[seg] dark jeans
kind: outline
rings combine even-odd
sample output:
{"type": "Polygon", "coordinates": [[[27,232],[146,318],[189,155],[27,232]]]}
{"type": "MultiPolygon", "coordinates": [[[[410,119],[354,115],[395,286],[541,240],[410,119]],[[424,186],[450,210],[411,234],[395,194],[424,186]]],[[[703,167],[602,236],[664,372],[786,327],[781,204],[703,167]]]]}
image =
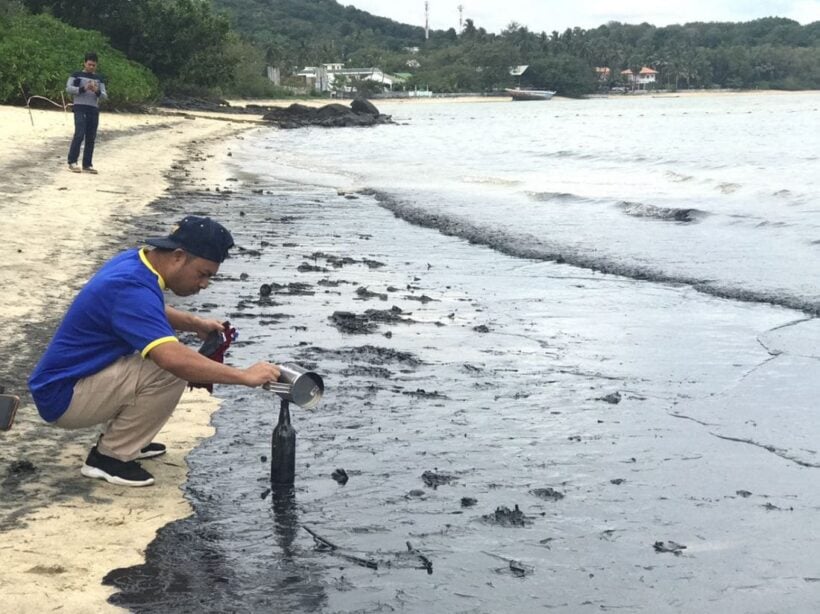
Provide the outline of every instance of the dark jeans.
{"type": "Polygon", "coordinates": [[[88,105],[74,105],[74,116],[75,129],[68,155],[68,163],[73,164],[78,161],[81,145],[85,139],[85,144],[83,152],[82,168],[87,168],[92,166],[92,161],[96,136],[99,120],[99,109],[88,105]]]}

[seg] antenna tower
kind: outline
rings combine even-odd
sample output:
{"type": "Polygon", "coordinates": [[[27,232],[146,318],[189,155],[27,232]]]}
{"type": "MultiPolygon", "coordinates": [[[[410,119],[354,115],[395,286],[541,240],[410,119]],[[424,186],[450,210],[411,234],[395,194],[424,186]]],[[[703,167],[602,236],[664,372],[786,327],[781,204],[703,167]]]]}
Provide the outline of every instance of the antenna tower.
{"type": "Polygon", "coordinates": [[[462,4],[459,4],[457,7],[459,14],[459,32],[462,31],[463,27],[463,10],[464,8],[462,4]]]}
{"type": "Polygon", "coordinates": [[[429,2],[426,0],[424,4],[425,8],[425,39],[429,41],[429,2]]]}

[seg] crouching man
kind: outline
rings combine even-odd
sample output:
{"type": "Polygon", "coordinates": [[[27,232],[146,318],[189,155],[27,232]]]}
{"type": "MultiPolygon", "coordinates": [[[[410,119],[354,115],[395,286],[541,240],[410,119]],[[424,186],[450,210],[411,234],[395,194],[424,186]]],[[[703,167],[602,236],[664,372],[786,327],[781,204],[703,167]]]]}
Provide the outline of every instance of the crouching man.
{"type": "Polygon", "coordinates": [[[202,339],[224,327],[220,321],[201,318],[165,305],[163,291],[169,290],[180,296],[192,295],[207,287],[234,244],[229,231],[208,217],[186,216],[169,236],[146,241],[152,248],[126,250],[107,262],[85,285],[74,300],[30,378],[29,387],[41,417],[61,428],[74,429],[103,424],[103,433],[92,448],[81,470],[83,475],[126,486],[146,486],[154,483],[154,477],[136,461],[165,453],[165,446],[152,440],[172,414],[188,382],[234,384],[255,387],[279,379],[278,366],[263,361],[242,369],[215,362],[178,342],[174,331],[193,331],[202,339]]]}

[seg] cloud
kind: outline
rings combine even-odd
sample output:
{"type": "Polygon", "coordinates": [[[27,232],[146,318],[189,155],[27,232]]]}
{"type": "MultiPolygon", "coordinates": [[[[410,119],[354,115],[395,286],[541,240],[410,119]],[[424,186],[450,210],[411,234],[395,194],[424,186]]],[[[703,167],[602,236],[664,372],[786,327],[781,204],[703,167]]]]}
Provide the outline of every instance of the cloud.
{"type": "MultiPolygon", "coordinates": [[[[514,21],[536,32],[558,30],[576,27],[590,29],[611,21],[626,23],[638,23],[647,22],[658,26],[695,21],[744,21],[771,16],[787,17],[804,24],[820,20],[820,3],[816,0],[690,0],[686,2],[655,0],[575,0],[570,3],[563,0],[428,0],[430,5],[430,27],[436,29],[458,28],[458,5],[464,6],[463,19],[472,19],[476,25],[497,33],[514,21]]],[[[424,26],[424,0],[341,0],[363,10],[414,25],[424,26]]]]}

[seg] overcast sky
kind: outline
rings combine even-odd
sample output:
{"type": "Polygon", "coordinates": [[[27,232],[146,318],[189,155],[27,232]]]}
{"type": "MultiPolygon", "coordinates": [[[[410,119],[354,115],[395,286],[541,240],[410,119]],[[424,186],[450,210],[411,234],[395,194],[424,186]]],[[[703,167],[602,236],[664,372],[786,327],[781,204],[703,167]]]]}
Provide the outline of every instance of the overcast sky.
{"type": "MultiPolygon", "coordinates": [[[[462,4],[464,19],[471,18],[476,25],[492,32],[499,32],[513,20],[535,31],[560,31],[577,26],[587,29],[612,21],[627,23],[646,22],[660,26],[691,21],[745,21],[768,16],[788,17],[804,24],[820,20],[820,0],[559,0],[428,0],[430,7],[430,28],[437,29],[458,28],[459,20],[458,6],[462,4]]],[[[352,5],[360,9],[404,23],[424,26],[424,0],[339,0],[342,5],[352,5]]]]}

